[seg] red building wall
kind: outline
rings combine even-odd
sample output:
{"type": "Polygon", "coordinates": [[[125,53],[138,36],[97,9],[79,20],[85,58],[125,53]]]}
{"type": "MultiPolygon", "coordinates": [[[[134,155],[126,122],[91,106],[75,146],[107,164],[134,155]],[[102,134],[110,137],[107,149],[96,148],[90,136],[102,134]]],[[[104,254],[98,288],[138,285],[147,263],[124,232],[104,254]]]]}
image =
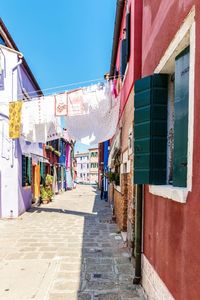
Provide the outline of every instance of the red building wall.
{"type": "MultiPolygon", "coordinates": [[[[128,64],[128,68],[121,91],[121,97],[120,110],[122,115],[129,96],[133,87],[135,80],[139,79],[141,74],[141,46],[142,24],[142,1],[138,1],[128,0],[128,8],[131,13],[131,31],[130,52],[130,56],[128,64]]],[[[121,41],[123,38],[123,30],[126,26],[126,4],[124,8],[122,23],[121,26],[121,31],[119,41],[117,56],[116,62],[116,66],[119,71],[120,67],[120,57],[121,41]]]]}
{"type": "Polygon", "coordinates": [[[196,300],[200,299],[200,251],[200,201],[199,197],[200,193],[200,145],[199,141],[200,123],[200,84],[198,84],[200,75],[200,41],[198,37],[200,36],[200,0],[178,0],[174,1],[164,0],[159,1],[155,0],[144,0],[143,15],[143,34],[142,77],[153,73],[160,60],[182,23],[194,4],[196,5],[196,46],[195,69],[195,84],[194,117],[193,179],[192,184],[192,191],[188,196],[186,204],[181,204],[174,201],[150,194],[148,186],[145,186],[144,221],[144,253],[150,262],[166,285],[176,300],[196,300]]]}

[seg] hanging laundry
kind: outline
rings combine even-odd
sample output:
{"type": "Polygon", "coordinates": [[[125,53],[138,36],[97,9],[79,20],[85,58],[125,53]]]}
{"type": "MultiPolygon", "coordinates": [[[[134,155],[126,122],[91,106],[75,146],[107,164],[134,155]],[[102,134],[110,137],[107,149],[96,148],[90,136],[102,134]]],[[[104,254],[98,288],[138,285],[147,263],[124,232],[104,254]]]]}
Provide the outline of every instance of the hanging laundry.
{"type": "Polygon", "coordinates": [[[66,171],[66,189],[73,189],[74,185],[71,173],[71,170],[69,169],[67,170],[66,171]]]}
{"type": "Polygon", "coordinates": [[[65,127],[68,128],[69,135],[76,140],[88,145],[96,144],[112,138],[115,133],[117,127],[119,115],[119,107],[120,103],[119,98],[117,98],[114,105],[111,110],[106,113],[102,115],[98,109],[91,112],[90,114],[65,118],[65,127]]]}
{"type": "Polygon", "coordinates": [[[21,131],[21,114],[22,106],[23,102],[21,101],[17,101],[9,103],[9,136],[11,139],[15,139],[20,137],[21,131]]]}
{"type": "Polygon", "coordinates": [[[63,132],[61,124],[61,118],[56,118],[54,109],[55,101],[54,96],[48,96],[38,99],[37,98],[32,101],[25,102],[22,109],[22,123],[21,134],[26,141],[45,143],[46,141],[50,141],[62,137],[62,132],[63,132]]]}
{"type": "Polygon", "coordinates": [[[87,113],[87,107],[84,106],[83,99],[83,92],[81,88],[80,90],[74,91],[69,93],[68,96],[68,116],[82,115],[86,113],[87,113]]]}
{"type": "Polygon", "coordinates": [[[76,90],[67,92],[67,99],[66,96],[66,92],[55,96],[53,95],[36,98],[31,101],[25,102],[22,108],[22,119],[21,134],[25,140],[33,142],[40,142],[44,143],[48,141],[67,136],[80,141],[89,145],[105,141],[111,138],[114,134],[117,126],[119,114],[119,98],[114,98],[111,89],[111,83],[109,82],[105,84],[100,83],[76,90]],[[55,99],[59,100],[55,103],[55,99]],[[60,108],[58,104],[62,104],[60,108]]]}
{"type": "Polygon", "coordinates": [[[71,165],[71,148],[70,144],[67,144],[66,147],[66,169],[70,169],[71,165]]]}
{"type": "Polygon", "coordinates": [[[61,94],[55,95],[55,116],[67,116],[68,112],[68,95],[66,92],[65,94],[61,94]]]}

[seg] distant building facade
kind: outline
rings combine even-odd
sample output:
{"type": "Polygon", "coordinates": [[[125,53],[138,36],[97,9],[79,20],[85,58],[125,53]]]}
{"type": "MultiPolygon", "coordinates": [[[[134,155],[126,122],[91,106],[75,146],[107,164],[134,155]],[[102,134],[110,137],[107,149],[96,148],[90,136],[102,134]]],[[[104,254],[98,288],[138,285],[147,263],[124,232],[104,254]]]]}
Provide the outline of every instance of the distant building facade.
{"type": "Polygon", "coordinates": [[[98,156],[98,148],[90,148],[89,151],[89,180],[91,184],[99,183],[98,182],[98,159],[99,161],[98,156]]]}
{"type": "Polygon", "coordinates": [[[75,154],[75,158],[77,163],[77,168],[76,166],[77,172],[77,179],[76,177],[77,182],[89,183],[90,182],[89,171],[89,152],[85,152],[83,153],[79,153],[75,154]]]}

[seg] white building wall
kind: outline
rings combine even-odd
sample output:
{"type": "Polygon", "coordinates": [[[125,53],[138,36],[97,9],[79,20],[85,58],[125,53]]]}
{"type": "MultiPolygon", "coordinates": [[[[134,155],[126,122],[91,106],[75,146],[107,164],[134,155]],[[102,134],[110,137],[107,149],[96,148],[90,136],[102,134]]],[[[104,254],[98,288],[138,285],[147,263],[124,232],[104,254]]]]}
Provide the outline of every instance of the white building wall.
{"type": "Polygon", "coordinates": [[[89,183],[89,156],[85,155],[81,156],[81,154],[78,155],[80,156],[76,156],[77,164],[77,181],[82,182],[89,183]]]}
{"type": "Polygon", "coordinates": [[[18,166],[17,149],[15,141],[9,139],[9,122],[8,118],[9,114],[8,103],[13,99],[17,100],[17,71],[16,69],[12,75],[12,68],[17,64],[18,60],[17,54],[7,50],[2,49],[1,58],[5,57],[5,62],[7,63],[2,62],[2,66],[6,72],[6,76],[4,79],[4,90],[0,91],[0,202],[0,217],[17,217],[18,215],[18,166]]]}

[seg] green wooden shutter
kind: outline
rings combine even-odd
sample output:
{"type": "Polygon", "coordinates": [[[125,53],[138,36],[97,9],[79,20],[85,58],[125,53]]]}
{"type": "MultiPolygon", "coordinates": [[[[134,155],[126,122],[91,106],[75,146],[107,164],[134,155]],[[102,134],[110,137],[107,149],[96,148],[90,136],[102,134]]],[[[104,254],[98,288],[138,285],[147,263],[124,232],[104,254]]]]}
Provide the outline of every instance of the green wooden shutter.
{"type": "Polygon", "coordinates": [[[44,163],[42,162],[40,162],[40,176],[41,178],[40,183],[43,185],[45,182],[44,165],[44,163]]]}
{"type": "Polygon", "coordinates": [[[126,39],[124,39],[121,41],[121,45],[120,60],[120,74],[123,76],[125,73],[127,61],[126,63],[126,39]]]}
{"type": "Polygon", "coordinates": [[[173,176],[173,186],[182,187],[187,187],[187,161],[188,139],[188,109],[189,87],[189,47],[176,57],[175,66],[175,93],[174,116],[175,121],[174,126],[174,153],[173,176]]]}
{"type": "Polygon", "coordinates": [[[166,184],[166,165],[167,157],[166,159],[167,145],[167,113],[168,91],[168,75],[164,74],[154,74],[154,75],[146,77],[140,80],[136,81],[134,89],[135,90],[134,107],[134,184],[166,184]]]}
{"type": "Polygon", "coordinates": [[[26,158],[23,154],[22,156],[22,186],[25,186],[26,184],[26,158]]]}
{"type": "Polygon", "coordinates": [[[32,158],[28,158],[28,164],[27,171],[28,181],[31,186],[32,180],[32,158]]]}
{"type": "Polygon", "coordinates": [[[126,16],[126,62],[128,62],[130,57],[130,41],[131,37],[130,30],[130,18],[131,14],[129,12],[126,16]]]}

